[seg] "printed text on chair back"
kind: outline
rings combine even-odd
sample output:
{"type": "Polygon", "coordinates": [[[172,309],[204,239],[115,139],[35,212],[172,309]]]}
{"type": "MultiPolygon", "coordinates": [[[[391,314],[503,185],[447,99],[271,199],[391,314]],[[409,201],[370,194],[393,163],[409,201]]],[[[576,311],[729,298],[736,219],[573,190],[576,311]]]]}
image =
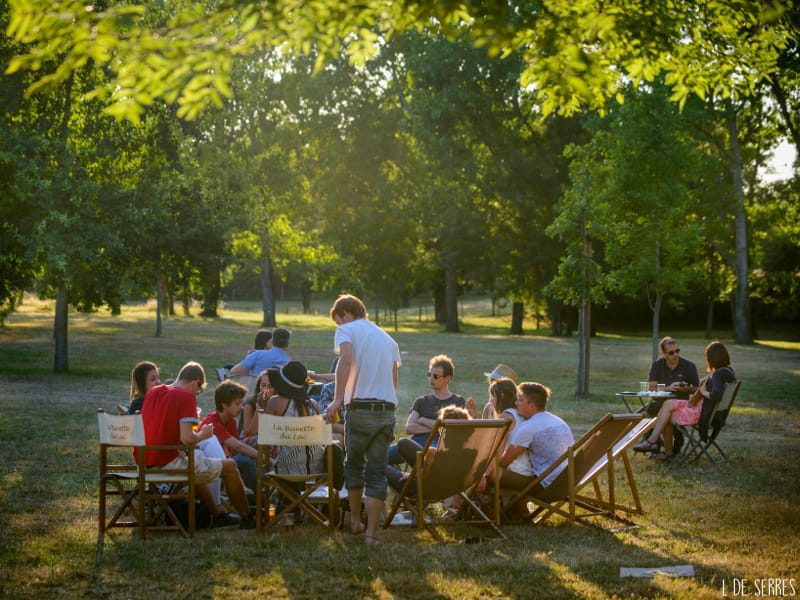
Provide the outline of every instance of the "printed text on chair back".
{"type": "Polygon", "coordinates": [[[143,422],[141,414],[127,415],[111,415],[104,412],[97,412],[100,443],[109,445],[120,446],[141,446],[145,445],[145,436],[143,422]]]}
{"type": "Polygon", "coordinates": [[[315,415],[300,417],[284,417],[262,413],[259,415],[258,436],[258,444],[274,446],[291,446],[330,445],[333,441],[331,424],[325,423],[323,415],[315,415]]]}

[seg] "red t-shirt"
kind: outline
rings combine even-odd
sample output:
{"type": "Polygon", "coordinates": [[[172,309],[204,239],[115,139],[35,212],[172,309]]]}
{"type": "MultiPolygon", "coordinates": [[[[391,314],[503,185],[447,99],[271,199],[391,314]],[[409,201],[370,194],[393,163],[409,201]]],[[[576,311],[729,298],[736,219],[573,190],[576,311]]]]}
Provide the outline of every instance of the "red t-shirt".
{"type": "Polygon", "coordinates": [[[209,423],[213,425],[214,434],[217,438],[220,444],[225,450],[226,456],[230,456],[230,450],[225,446],[225,442],[230,438],[239,439],[238,428],[235,418],[229,418],[228,423],[224,424],[221,420],[219,413],[215,411],[206,416],[201,423],[201,427],[209,423]]]}
{"type": "MultiPolygon", "coordinates": [[[[196,399],[194,393],[179,387],[172,387],[165,385],[157,385],[146,394],[141,412],[145,431],[145,440],[148,445],[181,445],[180,430],[180,424],[186,422],[194,425],[198,423],[196,399]]],[[[179,450],[148,450],[146,454],[146,466],[162,466],[170,462],[179,455],[179,450]]]]}

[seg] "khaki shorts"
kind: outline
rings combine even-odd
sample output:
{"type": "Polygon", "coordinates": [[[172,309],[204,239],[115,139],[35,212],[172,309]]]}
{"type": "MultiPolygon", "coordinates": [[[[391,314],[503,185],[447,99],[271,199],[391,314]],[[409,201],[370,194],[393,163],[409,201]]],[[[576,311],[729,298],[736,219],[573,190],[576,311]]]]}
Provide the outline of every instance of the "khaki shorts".
{"type": "MultiPolygon", "coordinates": [[[[194,461],[195,469],[195,483],[199,485],[206,484],[219,479],[222,471],[222,459],[216,458],[209,458],[195,451],[194,461]]],[[[185,469],[189,460],[186,455],[182,453],[180,455],[167,464],[161,467],[167,469],[185,469]]]]}

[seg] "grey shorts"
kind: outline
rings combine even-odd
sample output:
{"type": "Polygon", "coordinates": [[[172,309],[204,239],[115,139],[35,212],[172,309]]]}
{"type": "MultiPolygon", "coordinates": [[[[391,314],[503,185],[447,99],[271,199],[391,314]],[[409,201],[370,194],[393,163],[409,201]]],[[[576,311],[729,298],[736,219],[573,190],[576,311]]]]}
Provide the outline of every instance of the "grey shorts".
{"type": "MultiPolygon", "coordinates": [[[[195,483],[199,485],[210,483],[220,478],[222,467],[222,459],[218,458],[210,458],[198,452],[195,452],[194,460],[195,470],[195,483]]],[[[188,463],[188,457],[182,453],[180,455],[161,468],[167,469],[185,469],[188,463]]]]}

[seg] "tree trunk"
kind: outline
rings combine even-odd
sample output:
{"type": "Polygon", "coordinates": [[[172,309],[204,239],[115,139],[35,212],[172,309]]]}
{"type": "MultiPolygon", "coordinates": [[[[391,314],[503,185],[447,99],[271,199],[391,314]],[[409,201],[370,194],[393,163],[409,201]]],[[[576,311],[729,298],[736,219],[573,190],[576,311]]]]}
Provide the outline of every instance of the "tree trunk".
{"type": "Polygon", "coordinates": [[[276,327],[275,310],[275,305],[274,296],[270,273],[271,263],[265,249],[265,257],[261,264],[261,272],[260,277],[262,296],[262,327],[276,327]]]}
{"type": "MultiPolygon", "coordinates": [[[[62,277],[60,277],[56,295],[56,299],[54,323],[54,373],[67,373],[69,369],[68,364],[68,320],[69,302],[67,290],[62,277]]],[[[61,117],[60,130],[60,136],[62,140],[61,168],[66,169],[67,161],[67,147],[70,130],[69,129],[72,101],[72,92],[74,81],[74,74],[71,74],[66,81],[64,87],[64,105],[61,117]]]]}
{"type": "Polygon", "coordinates": [[[510,334],[515,335],[523,335],[524,305],[522,302],[514,301],[512,304],[512,318],[510,334]]]}
{"type": "Polygon", "coordinates": [[[705,339],[710,340],[713,334],[714,301],[713,298],[709,298],[707,304],[706,318],[705,339]]]}
{"type": "Polygon", "coordinates": [[[175,316],[174,305],[174,297],[169,279],[163,274],[161,276],[161,290],[162,314],[169,316],[175,316]]]}
{"type": "Polygon", "coordinates": [[[54,362],[54,371],[57,373],[68,373],[68,297],[66,289],[64,285],[60,283],[57,292],[55,311],[54,328],[55,355],[54,362]]]}
{"type": "Polygon", "coordinates": [[[744,186],[742,176],[742,159],[735,111],[729,107],[728,118],[729,141],[731,156],[731,171],[734,199],[735,227],[735,265],[736,283],[734,313],[734,337],[736,342],[742,344],[752,344],[752,339],[749,321],[748,256],[747,228],[744,192],[744,186]]]}
{"type": "Polygon", "coordinates": [[[453,267],[447,266],[445,273],[445,287],[446,309],[446,322],[445,331],[450,332],[459,332],[458,305],[457,274],[453,267]]]}
{"type": "Polygon", "coordinates": [[[660,312],[663,301],[663,293],[657,290],[652,307],[652,350],[651,357],[654,362],[657,359],[659,354],[660,326],[660,312]]]}
{"type": "Polygon", "coordinates": [[[588,398],[590,394],[589,384],[590,362],[591,315],[591,302],[587,297],[582,300],[579,312],[579,354],[578,377],[577,383],[576,396],[580,398],[588,398]]]}
{"type": "Polygon", "coordinates": [[[434,321],[440,324],[445,324],[447,319],[446,287],[443,282],[444,278],[444,273],[442,273],[441,279],[436,282],[433,289],[434,311],[434,321]]]}
{"type": "Polygon", "coordinates": [[[205,279],[205,283],[203,286],[203,300],[201,312],[202,317],[218,318],[218,310],[221,294],[221,280],[220,278],[221,266],[215,259],[208,263],[205,279]]]}
{"type": "Polygon", "coordinates": [[[303,314],[311,314],[312,310],[311,305],[312,292],[310,283],[306,282],[302,285],[301,296],[302,294],[302,300],[303,314]]]}
{"type": "Polygon", "coordinates": [[[551,336],[558,337],[562,335],[562,307],[561,303],[548,298],[546,301],[546,308],[551,327],[551,336]]]}
{"type": "Polygon", "coordinates": [[[155,337],[161,337],[162,333],[162,278],[160,275],[157,279],[157,309],[156,326],[156,330],[155,337]]]}
{"type": "MultiPolygon", "coordinates": [[[[590,396],[589,384],[590,362],[591,314],[591,286],[588,273],[584,265],[582,276],[582,292],[580,300],[578,329],[579,341],[579,353],[578,378],[576,392],[576,396],[580,398],[586,398],[590,396]]],[[[581,228],[582,252],[585,265],[592,255],[592,242],[587,231],[587,219],[584,211],[581,228]]]]}

